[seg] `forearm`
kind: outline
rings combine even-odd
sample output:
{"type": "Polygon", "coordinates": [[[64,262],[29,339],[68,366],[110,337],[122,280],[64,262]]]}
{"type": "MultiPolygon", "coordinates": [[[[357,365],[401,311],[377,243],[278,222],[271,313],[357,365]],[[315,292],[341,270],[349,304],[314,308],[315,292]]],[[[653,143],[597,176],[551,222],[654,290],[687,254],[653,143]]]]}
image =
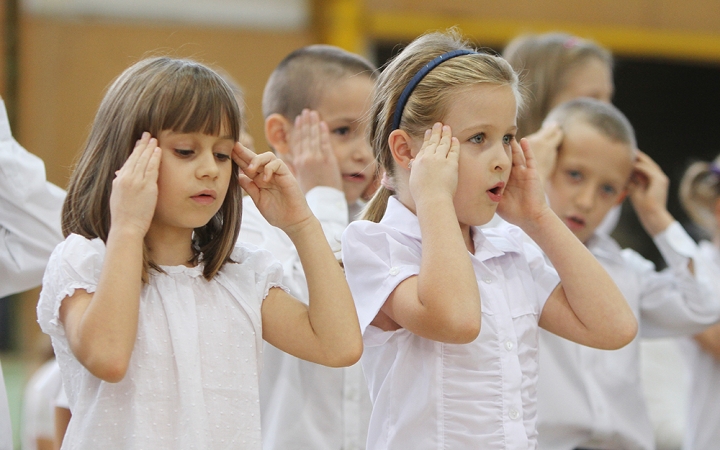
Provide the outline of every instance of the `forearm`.
{"type": "Polygon", "coordinates": [[[481,308],[479,289],[466,244],[459,226],[452,202],[418,205],[417,210],[422,236],[422,256],[417,284],[418,298],[423,309],[421,326],[430,338],[447,342],[468,342],[474,340],[480,330],[481,308]]]}
{"type": "Polygon", "coordinates": [[[580,325],[580,332],[575,340],[587,345],[599,348],[619,348],[631,341],[637,332],[637,322],[629,305],[613,280],[597,260],[549,208],[546,214],[542,215],[525,231],[542,249],[558,273],[566,301],[580,325]]]}
{"type": "Polygon", "coordinates": [[[69,332],[73,352],[81,363],[93,374],[107,381],[119,381],[124,377],[134,346],[137,334],[143,255],[143,239],[120,231],[115,234],[111,228],[106,247],[106,254],[97,288],[86,307],[70,323],[75,326],[69,332]]]}
{"type": "Polygon", "coordinates": [[[288,235],[295,245],[306,276],[309,296],[308,319],[317,341],[317,346],[325,356],[325,365],[342,366],[353,364],[362,353],[362,339],[353,299],[341,268],[326,240],[319,222],[315,217],[311,217],[302,227],[297,227],[288,235]]]}

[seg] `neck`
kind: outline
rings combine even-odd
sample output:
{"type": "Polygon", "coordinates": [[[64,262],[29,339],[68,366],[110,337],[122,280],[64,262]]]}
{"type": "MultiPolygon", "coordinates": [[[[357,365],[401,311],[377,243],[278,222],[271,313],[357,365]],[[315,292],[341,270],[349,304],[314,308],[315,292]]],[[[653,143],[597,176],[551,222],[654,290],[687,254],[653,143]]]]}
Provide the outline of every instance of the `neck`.
{"type": "Polygon", "coordinates": [[[145,237],[145,242],[148,248],[150,258],[155,264],[167,266],[177,266],[181,265],[192,266],[189,262],[194,256],[191,245],[192,239],[192,230],[182,229],[161,229],[151,226],[145,237]]]}

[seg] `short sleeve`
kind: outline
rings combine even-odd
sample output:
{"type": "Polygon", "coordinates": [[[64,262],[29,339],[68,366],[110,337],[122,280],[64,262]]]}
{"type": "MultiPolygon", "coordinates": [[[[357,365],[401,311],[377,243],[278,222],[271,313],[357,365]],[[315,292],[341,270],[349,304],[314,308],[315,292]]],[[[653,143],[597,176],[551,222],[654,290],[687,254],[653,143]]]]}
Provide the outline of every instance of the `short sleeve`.
{"type": "Polygon", "coordinates": [[[56,247],[49,260],[43,279],[43,286],[37,307],[38,321],[43,332],[51,336],[61,336],[65,334],[63,327],[59,320],[59,311],[61,303],[65,298],[73,295],[76,289],[83,289],[90,293],[95,292],[101,271],[105,253],[105,244],[99,239],[89,240],[81,236],[72,234],[56,247]]]}
{"type": "Polygon", "coordinates": [[[243,243],[243,246],[238,246],[234,249],[231,259],[241,264],[233,265],[232,270],[249,271],[254,274],[254,281],[255,292],[259,294],[260,303],[268,294],[270,289],[276,287],[280,288],[288,292],[288,289],[282,284],[283,274],[283,269],[281,264],[269,251],[258,248],[252,245],[243,243]]]}
{"type": "Polygon", "coordinates": [[[404,280],[419,273],[421,257],[420,242],[411,239],[381,224],[365,221],[357,221],[350,224],[343,234],[342,243],[343,262],[348,283],[355,302],[361,329],[363,333],[395,288],[404,280]]]}

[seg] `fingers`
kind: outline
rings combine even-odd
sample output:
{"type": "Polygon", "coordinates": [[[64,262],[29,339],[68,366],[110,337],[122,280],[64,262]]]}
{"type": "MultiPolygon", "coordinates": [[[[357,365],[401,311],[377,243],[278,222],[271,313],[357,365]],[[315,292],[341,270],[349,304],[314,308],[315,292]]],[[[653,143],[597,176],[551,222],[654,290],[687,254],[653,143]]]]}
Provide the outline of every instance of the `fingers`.
{"type": "Polygon", "coordinates": [[[530,150],[530,146],[528,140],[523,137],[519,142],[514,139],[511,143],[512,159],[512,163],[513,167],[521,167],[523,168],[528,167],[528,162],[531,161],[534,165],[534,161],[532,158],[532,154],[530,150]]]}
{"type": "Polygon", "coordinates": [[[136,143],[134,148],[130,155],[121,168],[115,172],[116,176],[133,177],[141,179],[148,176],[157,179],[161,155],[161,150],[158,146],[157,138],[152,138],[148,132],[144,132],[140,139],[136,143]]]}
{"type": "Polygon", "coordinates": [[[242,169],[248,167],[257,154],[251,150],[245,147],[238,141],[233,148],[232,157],[236,164],[242,169]]]}

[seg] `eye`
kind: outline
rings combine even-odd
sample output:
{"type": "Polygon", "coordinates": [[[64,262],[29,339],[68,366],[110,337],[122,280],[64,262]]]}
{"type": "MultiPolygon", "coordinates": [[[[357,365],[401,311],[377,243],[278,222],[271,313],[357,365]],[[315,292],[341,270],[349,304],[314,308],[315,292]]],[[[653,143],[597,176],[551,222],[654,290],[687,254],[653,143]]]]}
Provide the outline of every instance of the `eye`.
{"type": "Polygon", "coordinates": [[[230,160],[230,155],[222,153],[215,153],[215,156],[219,161],[224,162],[230,160]]]}
{"type": "Polygon", "coordinates": [[[581,181],[583,177],[581,172],[576,170],[569,170],[568,169],[567,174],[570,179],[574,181],[581,181]]]}
{"type": "Polygon", "coordinates": [[[343,127],[339,127],[332,130],[332,133],[337,135],[340,136],[346,136],[350,134],[351,130],[352,129],[348,126],[341,126],[343,127]]]}
{"type": "Polygon", "coordinates": [[[511,134],[506,134],[508,135],[503,136],[503,144],[506,145],[511,145],[511,144],[515,138],[515,135],[511,134]]]}
{"type": "Polygon", "coordinates": [[[602,193],[607,196],[613,196],[615,195],[617,191],[613,186],[609,185],[602,185],[601,188],[602,193]]]}
{"type": "Polygon", "coordinates": [[[469,140],[469,142],[476,144],[480,144],[484,142],[485,140],[485,133],[479,133],[479,134],[472,136],[469,140]]]}
{"type": "Polygon", "coordinates": [[[191,156],[194,152],[193,150],[181,149],[176,149],[174,150],[177,155],[184,157],[191,156]]]}

